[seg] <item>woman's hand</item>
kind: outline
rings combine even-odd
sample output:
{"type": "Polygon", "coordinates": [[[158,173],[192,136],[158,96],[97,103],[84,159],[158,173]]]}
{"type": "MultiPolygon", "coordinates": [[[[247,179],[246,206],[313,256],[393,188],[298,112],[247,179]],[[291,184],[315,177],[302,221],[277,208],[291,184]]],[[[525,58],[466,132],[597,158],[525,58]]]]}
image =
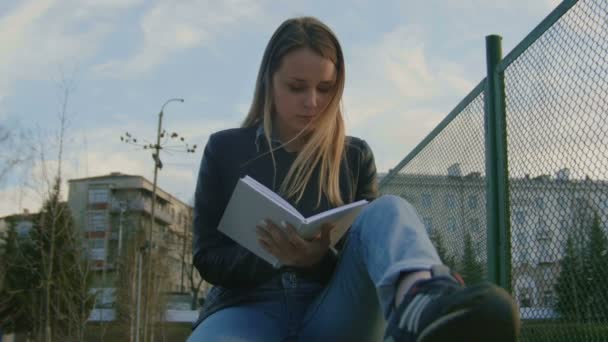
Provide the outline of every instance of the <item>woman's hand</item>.
{"type": "Polygon", "coordinates": [[[300,237],[293,226],[287,223],[283,222],[282,227],[280,227],[270,220],[265,220],[256,226],[260,245],[267,251],[279,259],[282,264],[287,266],[302,267],[310,267],[320,262],[326,253],[330,245],[330,233],[334,226],[331,224],[326,224],[322,226],[320,235],[309,241],[305,240],[300,237]]]}

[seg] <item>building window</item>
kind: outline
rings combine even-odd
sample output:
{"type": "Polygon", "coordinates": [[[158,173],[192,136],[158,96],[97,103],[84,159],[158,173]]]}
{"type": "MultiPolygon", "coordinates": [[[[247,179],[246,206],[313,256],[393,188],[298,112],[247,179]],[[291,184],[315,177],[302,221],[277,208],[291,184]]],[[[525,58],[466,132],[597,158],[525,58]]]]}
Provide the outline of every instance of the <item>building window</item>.
{"type": "Polygon", "coordinates": [[[555,305],[556,301],[554,293],[550,290],[547,290],[543,292],[543,302],[544,306],[548,307],[552,307],[555,305]]]}
{"type": "Polygon", "coordinates": [[[601,210],[604,212],[608,211],[608,198],[607,198],[603,200],[601,206],[601,210]]]}
{"type": "Polygon", "coordinates": [[[526,240],[525,235],[523,231],[518,231],[516,234],[517,244],[517,248],[519,252],[519,261],[523,263],[527,263],[529,260],[529,250],[531,249],[526,246],[526,240]]]}
{"type": "Polygon", "coordinates": [[[423,208],[430,208],[432,205],[432,199],[431,195],[427,193],[423,193],[421,196],[421,204],[423,208]]]}
{"type": "Polygon", "coordinates": [[[560,222],[560,231],[562,234],[566,234],[568,231],[568,229],[569,223],[567,219],[562,219],[560,222]]]}
{"type": "Polygon", "coordinates": [[[468,205],[469,209],[477,209],[478,205],[478,196],[476,195],[469,195],[468,198],[468,205]]]}
{"type": "Polygon", "coordinates": [[[107,203],[108,201],[109,194],[108,189],[89,189],[88,195],[89,199],[89,203],[107,203]]]}
{"type": "Polygon", "coordinates": [[[542,197],[539,197],[535,198],[535,204],[538,209],[543,210],[545,207],[544,199],[542,197]]]}
{"type": "Polygon", "coordinates": [[[477,218],[472,218],[474,219],[470,219],[470,229],[472,233],[476,234],[476,235],[481,233],[481,227],[480,220],[477,218]]]}
{"type": "Polygon", "coordinates": [[[453,217],[448,217],[447,223],[447,227],[448,231],[453,232],[455,232],[457,228],[457,226],[456,219],[453,217]]]}
{"type": "Polygon", "coordinates": [[[431,217],[424,217],[423,220],[424,225],[428,233],[431,233],[433,229],[433,222],[431,217]]]}
{"type": "Polygon", "coordinates": [[[89,239],[88,241],[88,245],[90,249],[101,249],[105,248],[105,239],[101,238],[95,238],[93,239],[89,239]]]}
{"type": "Polygon", "coordinates": [[[545,281],[550,282],[554,280],[554,276],[553,271],[551,267],[544,267],[543,270],[543,277],[545,281]]]}
{"type": "Polygon", "coordinates": [[[532,297],[532,292],[533,292],[531,288],[522,288],[520,294],[521,298],[520,299],[520,307],[531,307],[533,302],[532,297]]]}
{"type": "Polygon", "coordinates": [[[18,223],[17,223],[15,227],[15,231],[16,231],[18,236],[21,237],[26,237],[30,232],[33,228],[33,222],[22,221],[18,223]]]}
{"type": "Polygon", "coordinates": [[[95,260],[104,260],[105,258],[105,240],[103,239],[89,239],[88,241],[89,253],[89,258],[95,260]]]}
{"type": "Polygon", "coordinates": [[[450,193],[446,195],[445,200],[445,204],[446,208],[451,209],[455,208],[456,206],[456,199],[454,195],[455,194],[450,193]]]}
{"type": "Polygon", "coordinates": [[[105,231],[108,226],[108,221],[107,216],[105,211],[90,211],[88,215],[88,220],[87,231],[105,231]]]}
{"type": "Polygon", "coordinates": [[[551,240],[552,236],[552,232],[551,230],[547,228],[546,222],[543,218],[539,218],[537,228],[536,230],[537,234],[537,239],[543,241],[551,240]]]}
{"type": "Polygon", "coordinates": [[[514,214],[514,218],[515,224],[520,225],[524,225],[526,220],[524,212],[520,210],[516,210],[514,214]]]}
{"type": "Polygon", "coordinates": [[[538,252],[539,257],[539,261],[545,263],[553,262],[553,257],[551,245],[550,241],[551,241],[550,237],[548,237],[544,239],[538,239],[542,241],[540,244],[538,252]]]}
{"type": "Polygon", "coordinates": [[[403,194],[402,192],[400,196],[404,199],[409,203],[413,205],[417,203],[416,199],[415,195],[414,195],[409,192],[404,192],[403,194]]]}

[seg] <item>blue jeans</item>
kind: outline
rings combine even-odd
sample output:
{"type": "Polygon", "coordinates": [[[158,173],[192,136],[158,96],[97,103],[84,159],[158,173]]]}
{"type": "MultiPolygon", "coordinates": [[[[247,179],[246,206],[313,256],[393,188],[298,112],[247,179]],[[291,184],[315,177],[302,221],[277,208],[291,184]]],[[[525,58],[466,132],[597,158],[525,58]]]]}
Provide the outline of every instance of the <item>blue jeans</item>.
{"type": "Polygon", "coordinates": [[[327,286],[298,278],[295,273],[287,272],[283,273],[256,289],[254,298],[237,306],[226,308],[211,315],[195,328],[188,342],[223,341],[377,341],[382,339],[386,322],[392,311],[397,282],[401,274],[421,270],[429,270],[432,265],[441,264],[440,259],[427,234],[414,208],[400,197],[388,195],[376,199],[364,209],[351,228],[333,276],[327,286]]]}

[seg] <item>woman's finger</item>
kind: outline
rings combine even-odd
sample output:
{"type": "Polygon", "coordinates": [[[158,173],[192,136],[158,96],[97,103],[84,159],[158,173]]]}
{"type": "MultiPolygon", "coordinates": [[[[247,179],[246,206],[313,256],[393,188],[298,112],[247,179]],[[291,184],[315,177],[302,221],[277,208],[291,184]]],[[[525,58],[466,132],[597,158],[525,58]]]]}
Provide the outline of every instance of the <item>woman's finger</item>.
{"type": "Polygon", "coordinates": [[[281,224],[283,227],[285,235],[287,240],[294,248],[299,249],[304,249],[307,247],[306,243],[298,234],[294,227],[290,224],[282,220],[281,224]]]}
{"type": "Polygon", "coordinates": [[[266,250],[272,254],[276,256],[276,251],[274,247],[269,243],[266,240],[258,238],[258,241],[261,246],[266,250]]]}
{"type": "Polygon", "coordinates": [[[320,228],[320,232],[315,236],[314,240],[322,240],[320,239],[325,238],[327,237],[323,234],[329,234],[334,228],[334,224],[330,223],[324,223],[320,228]]]}
{"type": "Polygon", "coordinates": [[[330,223],[327,223],[322,226],[320,240],[325,244],[329,245],[331,241],[330,242],[331,235],[331,231],[334,229],[335,225],[330,223]]]}
{"type": "Polygon", "coordinates": [[[285,234],[281,228],[273,222],[270,220],[265,220],[267,224],[267,226],[266,230],[271,236],[274,241],[278,246],[282,246],[288,243],[285,234]]]}
{"type": "Polygon", "coordinates": [[[265,225],[256,225],[256,231],[258,235],[259,238],[264,238],[262,239],[268,240],[272,239],[272,237],[270,233],[268,231],[265,225]]]}

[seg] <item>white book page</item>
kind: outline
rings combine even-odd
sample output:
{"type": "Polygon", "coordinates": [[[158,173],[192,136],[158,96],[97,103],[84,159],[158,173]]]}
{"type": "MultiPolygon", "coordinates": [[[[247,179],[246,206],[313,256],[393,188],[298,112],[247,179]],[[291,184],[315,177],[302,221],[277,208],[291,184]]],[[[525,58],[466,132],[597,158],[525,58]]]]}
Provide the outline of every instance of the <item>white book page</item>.
{"type": "Polygon", "coordinates": [[[339,212],[348,211],[355,207],[358,207],[367,203],[369,201],[363,200],[359,201],[355,202],[338,207],[322,212],[312,216],[305,219],[305,224],[311,223],[315,221],[325,220],[324,219],[329,216],[338,215],[339,212]]]}
{"type": "Polygon", "coordinates": [[[334,228],[331,233],[331,242],[333,246],[346,232],[350,227],[363,208],[367,205],[368,201],[363,200],[323,212],[308,218],[298,230],[299,235],[306,239],[311,239],[315,237],[320,233],[322,224],[329,223],[334,224],[334,228]]]}
{"type": "Polygon", "coordinates": [[[302,220],[288,211],[257,189],[246,183],[241,179],[237,184],[224,213],[218,225],[218,230],[226,235],[261,258],[273,265],[277,265],[277,259],[263,248],[258,242],[256,227],[262,220],[269,219],[278,224],[282,221],[288,222],[297,227],[301,225],[302,220]]]}
{"type": "Polygon", "coordinates": [[[277,204],[294,215],[304,220],[304,217],[288,202],[280,196],[253,178],[249,176],[245,176],[243,179],[244,182],[256,189],[277,204]]]}

